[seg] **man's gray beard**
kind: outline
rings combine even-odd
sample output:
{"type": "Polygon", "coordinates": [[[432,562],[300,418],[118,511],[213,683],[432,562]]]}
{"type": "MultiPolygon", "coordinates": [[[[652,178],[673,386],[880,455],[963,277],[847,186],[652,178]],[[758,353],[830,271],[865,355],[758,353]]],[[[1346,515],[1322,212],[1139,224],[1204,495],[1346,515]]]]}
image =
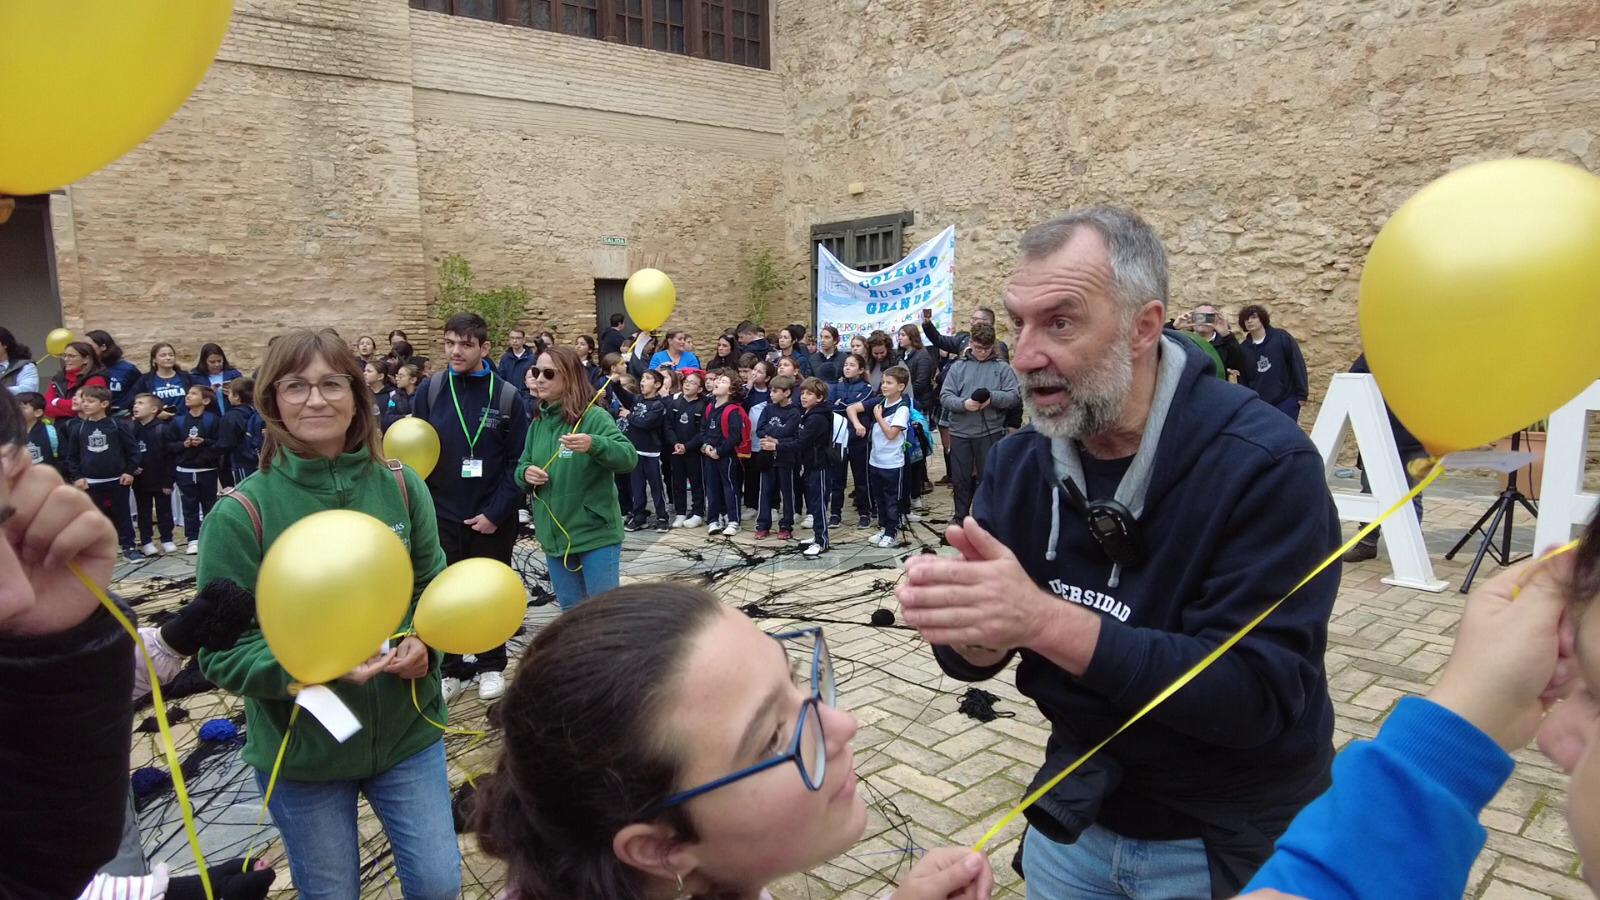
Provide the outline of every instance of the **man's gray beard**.
{"type": "Polygon", "coordinates": [[[1048,437],[1081,440],[1105,433],[1115,425],[1125,406],[1132,387],[1133,371],[1130,349],[1122,339],[1109,346],[1104,360],[1094,368],[1070,380],[1052,373],[1036,373],[1022,378],[1024,407],[1036,431],[1048,437]],[[1064,387],[1070,399],[1064,412],[1056,412],[1057,406],[1044,410],[1032,401],[1031,387],[1064,387]]]}

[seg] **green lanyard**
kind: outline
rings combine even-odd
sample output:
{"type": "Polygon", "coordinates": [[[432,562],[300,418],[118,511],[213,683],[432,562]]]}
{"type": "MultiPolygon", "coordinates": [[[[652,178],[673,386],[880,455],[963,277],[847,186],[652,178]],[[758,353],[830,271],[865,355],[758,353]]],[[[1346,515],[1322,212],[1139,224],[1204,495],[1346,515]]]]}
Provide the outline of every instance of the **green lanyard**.
{"type": "MultiPolygon", "coordinates": [[[[477,430],[467,439],[469,444],[469,458],[475,458],[475,446],[480,436],[488,417],[488,401],[493,395],[493,373],[489,372],[487,376],[490,386],[490,396],[486,401],[477,430]]],[[[468,430],[465,421],[459,402],[456,390],[454,373],[447,373],[453,403],[465,438],[468,430]]]]}

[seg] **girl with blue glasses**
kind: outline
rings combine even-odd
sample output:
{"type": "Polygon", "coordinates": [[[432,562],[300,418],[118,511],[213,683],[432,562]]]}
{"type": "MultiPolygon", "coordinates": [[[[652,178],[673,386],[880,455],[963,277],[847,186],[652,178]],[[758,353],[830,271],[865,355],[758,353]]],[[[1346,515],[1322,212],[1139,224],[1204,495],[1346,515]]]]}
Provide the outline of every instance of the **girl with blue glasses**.
{"type": "MultiPolygon", "coordinates": [[[[479,800],[476,825],[483,847],[508,863],[508,897],[518,900],[648,900],[691,897],[756,900],[775,879],[811,868],[851,848],[866,829],[866,806],[857,789],[850,744],[857,727],[854,717],[838,709],[832,662],[819,627],[769,636],[743,615],[694,586],[666,584],[625,586],[579,605],[546,628],[531,646],[502,705],[504,746],[498,768],[479,800]]],[[[994,881],[986,860],[961,848],[930,851],[891,896],[897,900],[987,899],[994,881]]]]}

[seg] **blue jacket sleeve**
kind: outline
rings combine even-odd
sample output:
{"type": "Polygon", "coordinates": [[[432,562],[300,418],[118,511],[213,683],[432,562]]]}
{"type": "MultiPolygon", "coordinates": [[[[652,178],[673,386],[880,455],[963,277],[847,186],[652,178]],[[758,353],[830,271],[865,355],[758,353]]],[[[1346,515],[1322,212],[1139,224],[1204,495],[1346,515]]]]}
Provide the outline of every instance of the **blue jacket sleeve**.
{"type": "MultiPolygon", "coordinates": [[[[1132,713],[1283,595],[1339,545],[1339,533],[1319,456],[1308,446],[1264,463],[1251,490],[1238,497],[1226,520],[1230,539],[1209,563],[1199,595],[1184,600],[1181,627],[1174,631],[1128,625],[1102,616],[1099,641],[1080,683],[1132,713]]],[[[1337,560],[1194,680],[1192,684],[1157,707],[1149,716],[1180,732],[1221,747],[1251,748],[1273,739],[1301,717],[1308,703],[1321,696],[1318,683],[1324,676],[1310,657],[1324,639],[1341,571],[1337,560]]]]}
{"type": "MultiPolygon", "coordinates": [[[[523,499],[523,494],[519,484],[519,461],[531,424],[527,405],[519,402],[512,404],[511,423],[502,447],[503,459],[503,476],[486,504],[483,514],[493,523],[504,523],[513,518],[523,499]]],[[[515,527],[514,520],[510,525],[501,527],[515,527]]]]}
{"type": "Polygon", "coordinates": [[[1374,740],[1351,743],[1333,762],[1333,787],[1300,812],[1243,893],[1266,889],[1322,900],[1393,897],[1400,893],[1414,900],[1461,898],[1471,866],[1485,843],[1485,831],[1476,819],[1513,770],[1513,759],[1482,732],[1446,708],[1419,698],[1402,699],[1374,740]]]}

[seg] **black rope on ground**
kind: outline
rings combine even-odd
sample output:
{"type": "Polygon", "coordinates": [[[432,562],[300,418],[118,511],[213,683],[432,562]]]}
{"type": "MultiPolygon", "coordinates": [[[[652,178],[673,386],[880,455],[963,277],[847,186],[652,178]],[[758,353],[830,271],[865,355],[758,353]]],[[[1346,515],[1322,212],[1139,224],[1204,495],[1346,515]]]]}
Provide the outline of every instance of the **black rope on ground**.
{"type": "Polygon", "coordinates": [[[1017,714],[1013,711],[997,712],[994,707],[996,703],[1001,702],[1001,698],[985,690],[975,687],[969,689],[961,695],[958,707],[959,712],[981,722],[990,722],[997,718],[1013,718],[1017,714]]]}

